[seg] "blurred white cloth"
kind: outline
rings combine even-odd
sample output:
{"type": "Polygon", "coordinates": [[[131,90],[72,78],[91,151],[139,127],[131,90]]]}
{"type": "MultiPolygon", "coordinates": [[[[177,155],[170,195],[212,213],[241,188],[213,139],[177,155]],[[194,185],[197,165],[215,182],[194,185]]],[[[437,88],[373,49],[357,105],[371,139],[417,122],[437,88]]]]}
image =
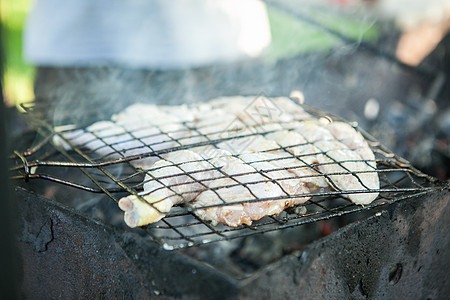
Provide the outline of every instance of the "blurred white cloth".
{"type": "Polygon", "coordinates": [[[419,26],[424,23],[438,23],[447,19],[450,14],[450,0],[378,0],[375,4],[375,8],[380,12],[382,16],[389,18],[393,18],[397,24],[403,29],[410,29],[414,27],[419,26]]]}
{"type": "Polygon", "coordinates": [[[67,66],[104,65],[108,64],[159,69],[181,68],[199,66],[216,62],[224,62],[248,56],[253,57],[259,55],[262,50],[270,44],[270,29],[265,5],[258,0],[79,0],[59,1],[55,0],[36,0],[26,23],[24,38],[24,56],[27,61],[42,66],[67,66]]]}

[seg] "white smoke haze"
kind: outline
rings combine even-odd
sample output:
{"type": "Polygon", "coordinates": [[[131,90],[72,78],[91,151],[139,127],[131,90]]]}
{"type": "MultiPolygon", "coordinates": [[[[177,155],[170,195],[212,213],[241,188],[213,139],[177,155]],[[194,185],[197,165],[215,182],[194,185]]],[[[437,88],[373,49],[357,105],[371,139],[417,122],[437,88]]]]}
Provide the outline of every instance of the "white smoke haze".
{"type": "MultiPolygon", "coordinates": [[[[170,105],[200,102],[224,96],[242,95],[247,96],[258,95],[262,92],[268,96],[287,96],[291,94],[303,100],[305,104],[317,107],[358,123],[398,154],[405,155],[409,151],[405,136],[413,136],[408,128],[423,129],[417,136],[431,136],[427,129],[432,119],[430,114],[427,119],[416,118],[417,114],[407,115],[406,111],[421,111],[423,103],[435,81],[436,64],[426,62],[429,72],[424,75],[414,69],[406,68],[395,60],[395,51],[402,28],[393,26],[399,13],[410,6],[418,11],[412,1],[379,1],[380,8],[370,7],[360,1],[352,1],[345,5],[335,4],[342,1],[304,1],[281,0],[265,2],[276,3],[288,10],[270,11],[274,7],[268,6],[270,18],[289,21],[284,29],[295,28],[281,36],[271,35],[272,45],[263,51],[261,56],[253,56],[255,44],[240,45],[251,58],[224,61],[180,68],[155,68],[141,65],[142,56],[127,64],[124,57],[132,56],[132,48],[138,47],[139,39],[127,43],[119,64],[104,60],[100,63],[85,63],[81,65],[56,65],[39,67],[35,86],[37,107],[45,113],[48,122],[55,126],[60,125],[74,124],[78,127],[84,127],[100,120],[109,120],[110,116],[137,102],[170,105]],[[349,39],[343,40],[327,31],[332,26],[321,16],[342,14],[365,25],[351,25],[353,34],[335,27],[330,29],[349,39]],[[376,27],[377,37],[367,41],[363,35],[376,27]],[[318,24],[311,24],[301,16],[315,18],[318,24]],[[280,51],[290,47],[296,48],[291,52],[280,51]],[[388,2],[395,3],[392,8],[384,7],[388,2]],[[360,46],[369,43],[372,49],[360,46]],[[271,55],[276,58],[270,60],[264,55],[271,55]]],[[[269,262],[282,255],[286,245],[300,239],[305,243],[312,240],[310,232],[319,231],[313,224],[310,228],[302,226],[293,230],[275,232],[243,241],[244,249],[251,254],[259,247],[271,254],[256,264],[269,262]]],[[[123,225],[123,216],[115,203],[105,195],[89,194],[72,198],[72,206],[107,223],[123,225]]],[[[215,248],[216,255],[210,256],[218,261],[237,248],[237,240],[215,248]]],[[[416,151],[415,156],[423,158],[430,156],[430,148],[416,147],[427,151],[416,151]]],[[[129,170],[118,167],[113,173],[117,178],[124,177],[129,170]]],[[[195,42],[196,34],[190,34],[182,38],[183,43],[195,42]]],[[[237,152],[242,152],[249,144],[238,144],[237,152]]],[[[266,118],[270,115],[267,111],[255,117],[266,118]]],[[[267,43],[267,36],[260,39],[262,44],[267,43]]],[[[205,150],[206,155],[215,148],[211,147],[205,150]]],[[[218,159],[219,166],[226,161],[218,159]]],[[[248,40],[243,34],[242,43],[248,40]]],[[[252,113],[262,111],[256,108],[252,113]]]]}

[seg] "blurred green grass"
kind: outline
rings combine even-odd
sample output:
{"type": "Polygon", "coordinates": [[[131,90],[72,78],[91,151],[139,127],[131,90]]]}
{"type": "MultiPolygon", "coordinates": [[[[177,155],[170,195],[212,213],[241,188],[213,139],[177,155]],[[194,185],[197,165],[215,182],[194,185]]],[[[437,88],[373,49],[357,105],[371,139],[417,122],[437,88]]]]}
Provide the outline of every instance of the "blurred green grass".
{"type": "MultiPolygon", "coordinates": [[[[2,0],[0,4],[0,14],[2,25],[2,43],[5,61],[4,70],[4,93],[7,105],[14,105],[33,100],[34,96],[33,89],[33,84],[36,68],[24,62],[22,54],[22,34],[26,16],[31,7],[32,0],[2,0]]],[[[280,59],[310,52],[326,51],[341,44],[340,40],[323,30],[270,6],[268,6],[268,15],[271,26],[272,43],[266,54],[266,61],[274,62],[280,59]]],[[[326,27],[358,42],[378,39],[378,31],[374,24],[323,10],[315,10],[307,16],[326,27]]]]}
{"type": "MultiPolygon", "coordinates": [[[[269,61],[276,61],[283,58],[290,57],[310,52],[322,52],[327,51],[334,47],[341,45],[343,42],[338,38],[318,26],[315,26],[277,9],[272,7],[268,7],[268,16],[271,27],[272,43],[268,51],[267,57],[269,61]]],[[[357,16],[348,16],[329,11],[316,9],[309,12],[308,18],[314,21],[324,27],[342,35],[355,42],[356,44],[362,41],[374,41],[378,39],[379,33],[378,29],[372,22],[357,18],[357,16]]]]}
{"type": "Polygon", "coordinates": [[[4,0],[0,2],[0,14],[2,26],[2,30],[1,34],[4,59],[4,72],[3,76],[5,101],[7,105],[16,105],[23,102],[30,101],[34,98],[33,89],[33,83],[35,71],[34,67],[24,62],[22,55],[22,36],[25,19],[31,5],[31,0],[4,0]]]}

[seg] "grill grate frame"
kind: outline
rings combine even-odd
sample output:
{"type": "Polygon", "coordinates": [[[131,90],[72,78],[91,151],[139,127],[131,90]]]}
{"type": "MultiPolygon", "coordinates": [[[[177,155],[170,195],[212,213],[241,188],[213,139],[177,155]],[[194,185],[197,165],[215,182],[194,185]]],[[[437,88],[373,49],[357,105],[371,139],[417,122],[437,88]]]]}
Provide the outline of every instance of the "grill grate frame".
{"type": "MultiPolygon", "coordinates": [[[[307,202],[297,207],[297,212],[293,209],[288,209],[277,216],[269,216],[255,222],[250,226],[244,225],[234,228],[223,225],[213,226],[197,217],[193,212],[197,208],[189,207],[175,207],[159,222],[141,227],[152,239],[168,250],[201,245],[244,237],[260,233],[284,229],[344,215],[373,210],[402,200],[422,196],[442,187],[436,179],[425,174],[412,167],[410,163],[394,154],[362,130],[357,128],[356,124],[350,124],[364,136],[376,157],[377,170],[369,171],[378,173],[380,181],[380,189],[355,191],[326,191],[310,194],[300,194],[295,196],[313,196],[307,202]],[[343,195],[353,193],[372,193],[377,191],[379,195],[375,201],[365,206],[355,205],[343,195]]],[[[239,138],[248,138],[268,133],[257,128],[246,135],[230,135],[229,130],[204,134],[187,122],[182,123],[186,130],[193,131],[198,135],[184,137],[188,139],[193,137],[202,138],[200,142],[185,144],[181,143],[182,139],[176,139],[171,136],[174,132],[159,131],[178,146],[125,157],[121,151],[114,150],[114,154],[98,155],[92,150],[72,145],[70,152],[53,145],[54,137],[58,136],[64,139],[61,132],[56,132],[53,127],[44,121],[34,112],[32,104],[24,104],[22,108],[26,119],[42,135],[42,140],[29,150],[23,152],[15,151],[16,167],[11,168],[12,178],[28,180],[38,179],[51,181],[88,192],[105,194],[116,202],[126,193],[140,196],[146,171],[134,168],[130,162],[152,156],[162,159],[164,154],[180,150],[206,146],[217,147],[218,143],[239,138]],[[68,169],[69,173],[79,171],[89,180],[89,185],[56,176],[53,171],[61,168],[68,169]],[[66,160],[48,160],[58,154],[66,160]],[[120,155],[120,158],[112,158],[113,155],[120,155]],[[219,135],[217,139],[210,137],[219,135]]],[[[334,121],[344,121],[339,118],[314,108],[301,105],[303,109],[315,118],[324,118],[334,121]]],[[[282,201],[294,196],[287,196],[259,199],[254,195],[256,199],[237,202],[233,204],[267,200],[282,201]]],[[[124,129],[126,133],[142,142],[143,147],[155,147],[142,141],[143,137],[136,137],[135,132],[124,129]]],[[[114,148],[115,144],[106,142],[107,137],[98,135],[95,137],[105,143],[104,147],[114,148]]],[[[182,171],[195,183],[204,184],[189,173],[182,171]]],[[[309,165],[300,156],[296,157],[311,168],[317,165],[309,165]]],[[[288,147],[281,147],[276,150],[286,151],[288,147]]],[[[271,180],[264,172],[256,171],[271,180]]],[[[334,161],[342,166],[345,161],[334,161]]],[[[223,203],[209,207],[227,205],[223,203]]],[[[217,167],[211,165],[213,169],[220,171],[217,167]]],[[[222,173],[226,178],[232,176],[222,173]]],[[[327,155],[326,151],[318,154],[327,155]]],[[[330,175],[319,174],[316,176],[326,176],[330,175]]],[[[237,121],[244,122],[237,117],[237,121]]],[[[237,174],[243,176],[248,174],[237,174]]]]}

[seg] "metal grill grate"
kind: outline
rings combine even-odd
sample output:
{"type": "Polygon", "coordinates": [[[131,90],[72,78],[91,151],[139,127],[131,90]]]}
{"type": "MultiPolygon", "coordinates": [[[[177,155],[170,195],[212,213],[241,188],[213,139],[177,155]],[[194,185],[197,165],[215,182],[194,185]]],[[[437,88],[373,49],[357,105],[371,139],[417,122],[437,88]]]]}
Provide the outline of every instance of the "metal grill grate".
{"type": "MultiPolygon", "coordinates": [[[[12,170],[14,179],[38,179],[51,181],[89,192],[106,194],[117,203],[121,197],[131,194],[148,204],[143,197],[148,192],[143,192],[144,183],[158,182],[161,189],[167,189],[173,192],[169,197],[179,196],[185,198],[206,190],[212,191],[223,203],[197,207],[190,204],[176,206],[159,221],[142,227],[152,239],[168,249],[173,249],[232,239],[287,228],[347,214],[370,210],[402,200],[423,195],[439,188],[435,179],[422,173],[381,145],[366,133],[360,131],[375,155],[376,169],[372,160],[337,160],[329,155],[330,151],[306,152],[295,155],[290,150],[296,147],[307,147],[316,144],[310,141],[300,144],[263,149],[261,153],[282,153],[286,155],[257,160],[251,163],[273,163],[274,169],[260,169],[255,167],[252,172],[242,172],[235,174],[223,172],[223,166],[212,162],[217,156],[176,163],[171,162],[163,166],[148,165],[150,161],[163,160],[170,154],[184,149],[204,153],[218,149],[239,145],[240,149],[232,149],[234,159],[240,160],[251,142],[259,137],[284,130],[294,131],[299,123],[318,120],[326,123],[343,121],[336,117],[310,107],[299,106],[293,102],[283,103],[293,109],[298,109],[294,119],[283,120],[284,110],[265,96],[261,95],[245,105],[244,114],[238,113],[225,121],[201,125],[202,119],[184,120],[174,127],[171,121],[157,125],[139,122],[123,123],[115,121],[95,130],[87,128],[53,128],[34,114],[32,105],[23,107],[28,122],[34,126],[43,138],[36,146],[24,152],[15,151],[15,157],[20,159],[12,170]],[[248,226],[229,227],[221,224],[214,226],[209,222],[203,221],[195,212],[201,209],[231,205],[221,198],[218,189],[244,186],[251,195],[250,199],[233,202],[232,205],[268,201],[284,201],[295,198],[312,197],[305,203],[286,209],[277,216],[266,216],[248,226]],[[293,177],[273,179],[272,172],[291,170],[294,168],[314,170],[304,178],[325,179],[331,188],[316,189],[311,193],[289,194],[280,183],[293,177]],[[279,186],[283,194],[270,197],[258,197],[249,186],[266,182],[279,186]],[[344,190],[336,182],[336,178],[343,175],[356,177],[363,188],[359,190],[344,190]],[[376,200],[367,205],[357,205],[348,199],[350,194],[378,193],[376,200]],[[377,174],[381,187],[374,189],[369,187],[359,178],[367,173],[377,174]],[[270,100],[270,111],[278,113],[278,117],[262,114],[254,102],[270,100]],[[155,177],[152,172],[166,168],[176,168],[179,173],[155,177]],[[324,173],[321,168],[326,164],[340,166],[340,172],[324,173]],[[365,170],[353,170],[348,168],[349,163],[361,163],[371,167],[365,170]],[[230,184],[210,188],[210,183],[221,178],[230,180],[230,184]],[[208,167],[185,172],[185,165],[198,163],[208,167]],[[327,156],[327,162],[311,162],[310,158],[319,155],[327,156]],[[256,174],[261,175],[261,180],[241,181],[243,177],[256,174]],[[282,162],[294,159],[300,163],[296,166],[284,167],[282,162]],[[179,188],[188,184],[196,187],[179,193],[179,188]],[[198,175],[206,172],[216,175],[199,179],[198,175]],[[166,184],[172,178],[182,178],[181,182],[166,184]],[[58,176],[61,169],[68,170],[63,177],[58,176]],[[83,142],[77,139],[83,136],[83,142]]],[[[212,103],[212,111],[222,108],[225,102],[212,103]]],[[[160,109],[164,112],[171,113],[171,108],[160,109]]],[[[201,104],[190,109],[199,109],[201,104]]],[[[302,178],[297,174],[295,178],[302,178]]]]}

